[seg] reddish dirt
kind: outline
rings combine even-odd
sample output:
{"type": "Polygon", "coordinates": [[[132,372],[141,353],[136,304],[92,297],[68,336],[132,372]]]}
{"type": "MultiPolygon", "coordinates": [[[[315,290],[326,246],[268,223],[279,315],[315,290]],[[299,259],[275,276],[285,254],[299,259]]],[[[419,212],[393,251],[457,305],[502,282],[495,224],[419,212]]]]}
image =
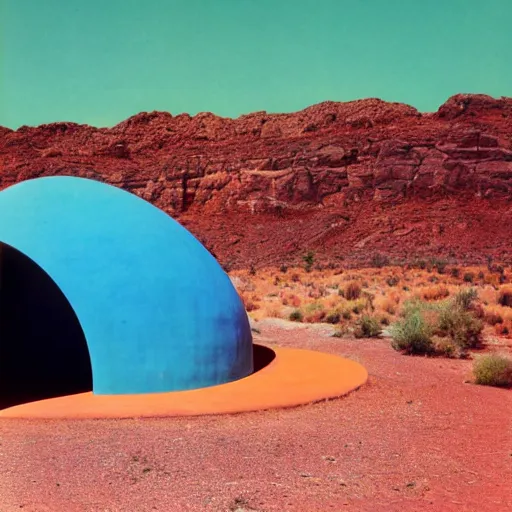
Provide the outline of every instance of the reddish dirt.
{"type": "Polygon", "coordinates": [[[462,262],[485,262],[488,256],[509,261],[512,224],[512,98],[495,99],[484,95],[455,95],[442,105],[436,113],[420,113],[411,106],[372,99],[344,103],[326,102],[289,114],[252,113],[233,120],[206,113],[174,116],[165,112],[140,113],[111,128],[98,128],[72,123],[57,123],[11,130],[0,127],[0,189],[26,179],[43,176],[74,175],[100,180],[131,191],[173,215],[197,235],[222,263],[233,268],[300,262],[305,250],[315,250],[318,261],[367,264],[377,252],[402,260],[425,256],[450,258],[462,262]]]}
{"type": "Polygon", "coordinates": [[[283,346],[301,347],[348,356],[366,365],[371,378],[363,388],[341,399],[292,409],[227,416],[167,419],[55,421],[0,420],[0,511],[88,512],[213,510],[304,511],[346,510],[359,511],[507,511],[512,509],[512,391],[465,384],[472,363],[468,361],[402,356],[391,349],[387,340],[349,340],[323,337],[315,330],[285,330],[266,326],[261,334],[283,346]]]}

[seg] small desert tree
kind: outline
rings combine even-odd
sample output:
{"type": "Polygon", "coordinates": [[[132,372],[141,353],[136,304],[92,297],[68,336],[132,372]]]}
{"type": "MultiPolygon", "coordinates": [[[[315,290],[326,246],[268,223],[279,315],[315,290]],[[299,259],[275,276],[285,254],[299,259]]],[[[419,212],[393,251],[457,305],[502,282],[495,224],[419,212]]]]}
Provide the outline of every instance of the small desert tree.
{"type": "Polygon", "coordinates": [[[305,268],[306,272],[310,272],[314,263],[314,254],[312,251],[308,251],[303,257],[303,260],[305,264],[305,268]]]}

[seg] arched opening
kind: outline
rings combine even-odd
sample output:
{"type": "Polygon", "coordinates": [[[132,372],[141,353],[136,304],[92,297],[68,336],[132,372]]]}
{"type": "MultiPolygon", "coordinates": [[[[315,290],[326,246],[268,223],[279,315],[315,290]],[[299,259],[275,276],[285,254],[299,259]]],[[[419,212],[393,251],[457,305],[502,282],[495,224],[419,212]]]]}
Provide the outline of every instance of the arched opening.
{"type": "Polygon", "coordinates": [[[0,409],[27,402],[88,391],[92,390],[92,371],[89,353],[85,337],[75,312],[61,290],[48,274],[32,260],[11,246],[0,243],[0,409]]]}

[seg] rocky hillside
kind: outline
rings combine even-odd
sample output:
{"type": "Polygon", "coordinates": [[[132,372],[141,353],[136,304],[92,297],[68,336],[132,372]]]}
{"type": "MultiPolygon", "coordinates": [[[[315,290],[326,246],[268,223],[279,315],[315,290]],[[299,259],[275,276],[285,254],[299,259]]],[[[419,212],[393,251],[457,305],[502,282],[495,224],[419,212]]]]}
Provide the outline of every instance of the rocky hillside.
{"type": "Polygon", "coordinates": [[[368,262],[378,253],[405,260],[417,257],[444,257],[464,261],[482,261],[489,256],[507,260],[512,243],[512,98],[495,99],[484,95],[458,95],[449,99],[436,113],[422,114],[410,106],[373,99],[345,103],[325,102],[292,114],[253,113],[234,119],[222,118],[209,113],[173,116],[163,112],[140,113],[111,128],[97,128],[65,122],[11,130],[0,127],[0,184],[2,188],[29,178],[54,175],[76,175],[100,180],[126,189],[156,204],[186,225],[226,264],[237,266],[273,264],[298,261],[307,249],[315,251],[318,261],[368,262]]]}

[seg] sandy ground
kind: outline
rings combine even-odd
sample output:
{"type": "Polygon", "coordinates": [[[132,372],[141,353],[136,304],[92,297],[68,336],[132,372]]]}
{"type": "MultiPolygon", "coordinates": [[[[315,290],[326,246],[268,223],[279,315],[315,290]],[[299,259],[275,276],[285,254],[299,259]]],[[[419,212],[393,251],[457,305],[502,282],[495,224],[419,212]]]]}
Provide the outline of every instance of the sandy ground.
{"type": "Polygon", "coordinates": [[[341,399],[285,410],[215,417],[131,420],[36,421],[3,419],[0,423],[0,512],[23,511],[81,512],[208,511],[315,511],[338,510],[363,511],[512,511],[512,391],[477,386],[463,382],[469,377],[471,362],[403,356],[391,350],[388,340],[348,340],[332,338],[319,329],[289,329],[270,323],[261,328],[260,340],[280,345],[306,348],[344,355],[365,364],[370,374],[368,385],[341,399]]]}

